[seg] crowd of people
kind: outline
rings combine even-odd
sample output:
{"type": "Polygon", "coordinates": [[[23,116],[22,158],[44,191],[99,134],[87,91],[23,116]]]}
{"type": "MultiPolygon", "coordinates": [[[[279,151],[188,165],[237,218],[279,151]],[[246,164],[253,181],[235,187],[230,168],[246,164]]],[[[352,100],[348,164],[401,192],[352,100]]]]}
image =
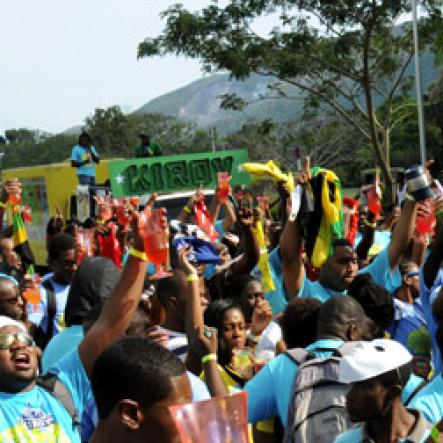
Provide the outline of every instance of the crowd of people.
{"type": "MultiPolygon", "coordinates": [[[[255,195],[251,189],[218,187],[210,203],[200,189],[194,193],[175,220],[155,204],[155,193],[142,208],[138,199],[98,200],[98,216],[84,221],[66,220],[57,212],[47,225],[47,260],[49,272],[39,278],[14,244],[13,229],[3,224],[0,242],[0,442],[150,442],[157,443],[194,442],[272,443],[283,442],[443,442],[443,383],[441,374],[443,349],[443,199],[439,182],[423,167],[402,175],[395,203],[381,208],[378,179],[365,185],[360,196],[342,198],[338,180],[331,171],[311,167],[307,160],[305,170],[288,183],[277,179],[271,196],[255,195]],[[226,397],[246,403],[245,426],[237,410],[226,411],[226,397]],[[174,413],[180,405],[186,406],[185,412],[174,413]]],[[[71,157],[81,184],[93,185],[89,168],[100,158],[85,135],[71,157]]],[[[20,181],[13,179],[2,183],[0,218],[15,208],[9,196],[20,194],[20,181]]],[[[151,141],[144,136],[140,150],[151,141]]]]}

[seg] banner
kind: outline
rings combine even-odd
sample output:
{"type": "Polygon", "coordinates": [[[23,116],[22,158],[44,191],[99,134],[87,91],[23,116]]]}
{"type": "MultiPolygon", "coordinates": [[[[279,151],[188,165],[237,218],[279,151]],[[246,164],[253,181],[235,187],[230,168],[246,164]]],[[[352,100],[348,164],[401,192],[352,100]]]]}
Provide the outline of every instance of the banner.
{"type": "Polygon", "coordinates": [[[222,151],[171,156],[163,156],[151,158],[109,161],[109,175],[111,182],[112,195],[116,197],[135,195],[143,195],[158,192],[164,193],[195,189],[199,187],[216,189],[217,183],[217,172],[227,172],[232,176],[231,185],[248,185],[250,181],[250,176],[241,169],[242,163],[248,162],[248,154],[246,150],[230,150],[222,151]]]}

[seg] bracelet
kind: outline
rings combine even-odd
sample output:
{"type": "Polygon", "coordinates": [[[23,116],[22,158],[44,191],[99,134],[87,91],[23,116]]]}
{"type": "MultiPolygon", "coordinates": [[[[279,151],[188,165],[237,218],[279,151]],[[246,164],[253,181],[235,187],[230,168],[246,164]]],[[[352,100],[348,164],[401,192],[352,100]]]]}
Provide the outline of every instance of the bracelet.
{"type": "Polygon", "coordinates": [[[0,201],[0,208],[6,208],[7,206],[7,204],[3,202],[0,201]]]}
{"type": "Polygon", "coordinates": [[[439,438],[440,432],[437,426],[438,425],[434,425],[432,429],[431,430],[429,435],[433,442],[437,443],[439,442],[439,438]]]}
{"type": "Polygon", "coordinates": [[[183,211],[188,214],[190,214],[192,212],[188,205],[186,205],[183,207],[183,211]]]}
{"type": "Polygon", "coordinates": [[[370,223],[372,222],[370,222],[366,219],[364,219],[364,222],[365,226],[372,228],[374,228],[375,229],[377,225],[376,222],[370,223]]]}
{"type": "Polygon", "coordinates": [[[202,364],[204,364],[210,361],[217,361],[217,354],[213,353],[211,353],[202,357],[202,364]]]}
{"type": "Polygon", "coordinates": [[[189,282],[194,282],[199,281],[199,277],[198,274],[192,273],[190,274],[186,277],[186,280],[189,282]]]}
{"type": "Polygon", "coordinates": [[[129,255],[130,255],[143,261],[147,261],[147,257],[145,252],[144,251],[140,251],[134,248],[131,248],[129,251],[129,255]]]}
{"type": "Polygon", "coordinates": [[[406,193],[405,196],[405,200],[406,200],[410,201],[415,202],[415,200],[413,196],[409,193],[406,193]]]}

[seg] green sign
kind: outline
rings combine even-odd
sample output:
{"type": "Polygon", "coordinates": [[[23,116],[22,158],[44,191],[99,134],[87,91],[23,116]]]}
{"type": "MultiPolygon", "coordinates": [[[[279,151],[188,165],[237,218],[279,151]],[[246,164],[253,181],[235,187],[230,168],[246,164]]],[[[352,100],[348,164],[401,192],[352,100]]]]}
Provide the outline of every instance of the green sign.
{"type": "Polygon", "coordinates": [[[117,160],[109,162],[109,173],[113,195],[117,197],[124,196],[149,194],[155,192],[165,193],[196,189],[201,185],[205,188],[215,188],[217,184],[217,172],[228,172],[232,175],[231,185],[250,184],[250,175],[241,170],[240,165],[248,161],[248,154],[246,150],[231,150],[227,151],[212,152],[172,156],[164,156],[141,159],[117,160]]]}

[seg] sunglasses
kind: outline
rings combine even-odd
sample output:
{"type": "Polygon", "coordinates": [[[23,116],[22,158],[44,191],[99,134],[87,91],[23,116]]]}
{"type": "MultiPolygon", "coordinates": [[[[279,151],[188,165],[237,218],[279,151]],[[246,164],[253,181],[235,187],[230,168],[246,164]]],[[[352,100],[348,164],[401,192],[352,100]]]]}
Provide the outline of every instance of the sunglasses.
{"type": "Polygon", "coordinates": [[[18,332],[16,333],[10,333],[0,334],[0,350],[4,350],[8,349],[12,346],[15,341],[17,341],[27,346],[33,346],[34,342],[30,336],[26,333],[22,332],[18,332]]]}
{"type": "Polygon", "coordinates": [[[409,272],[405,275],[407,275],[407,277],[416,277],[420,276],[420,272],[409,272]]]}

